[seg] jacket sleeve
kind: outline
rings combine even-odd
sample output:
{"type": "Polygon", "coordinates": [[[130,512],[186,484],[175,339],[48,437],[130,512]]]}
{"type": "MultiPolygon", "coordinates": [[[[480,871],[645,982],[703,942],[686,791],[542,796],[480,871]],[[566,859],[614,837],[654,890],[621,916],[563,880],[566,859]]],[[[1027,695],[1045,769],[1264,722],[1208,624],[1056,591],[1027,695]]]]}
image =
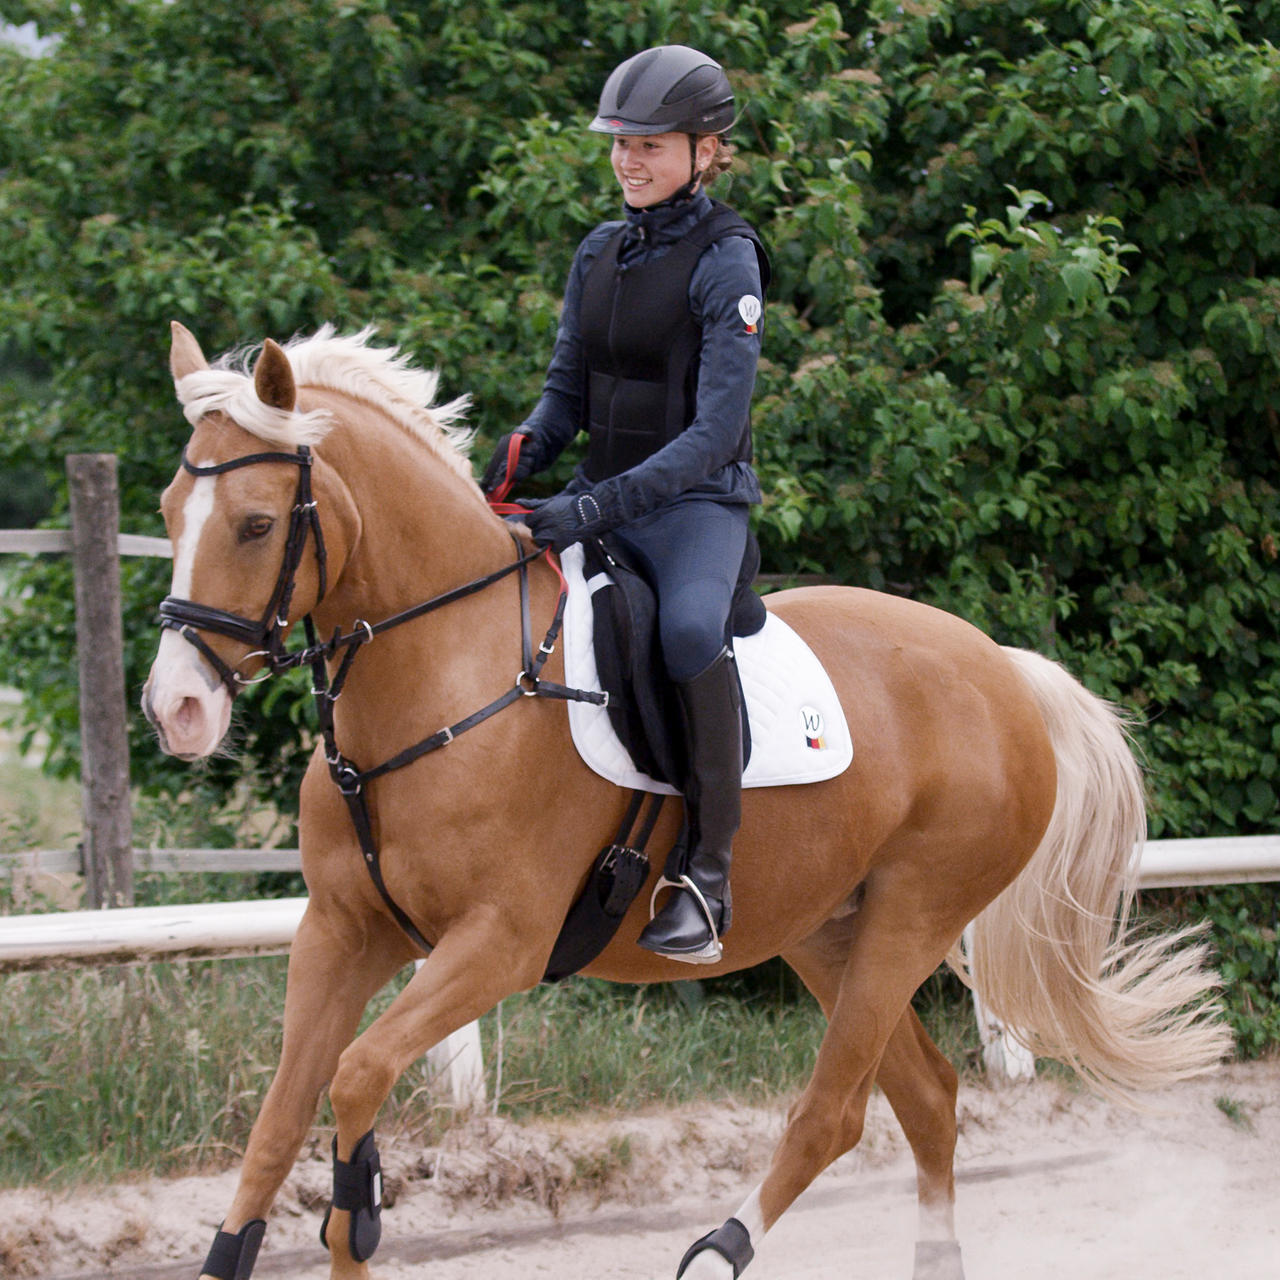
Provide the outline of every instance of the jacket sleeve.
{"type": "Polygon", "coordinates": [[[583,415],[584,359],[579,317],[583,283],[588,268],[619,223],[606,223],[589,233],[579,245],[570,268],[553,352],[539,400],[520,428],[530,439],[534,454],[534,471],[541,471],[552,464],[581,428],[583,415]]]}
{"type": "MultiPolygon", "coordinates": [[[[747,421],[761,345],[762,288],[754,245],[745,237],[730,237],[712,244],[700,258],[690,282],[690,311],[703,326],[694,420],[680,435],[635,467],[590,487],[599,507],[611,525],[633,521],[691,490],[742,492],[741,476],[730,482],[724,473],[735,461],[743,427],[747,421]]],[[[752,476],[744,501],[758,500],[758,487],[752,476]]]]}

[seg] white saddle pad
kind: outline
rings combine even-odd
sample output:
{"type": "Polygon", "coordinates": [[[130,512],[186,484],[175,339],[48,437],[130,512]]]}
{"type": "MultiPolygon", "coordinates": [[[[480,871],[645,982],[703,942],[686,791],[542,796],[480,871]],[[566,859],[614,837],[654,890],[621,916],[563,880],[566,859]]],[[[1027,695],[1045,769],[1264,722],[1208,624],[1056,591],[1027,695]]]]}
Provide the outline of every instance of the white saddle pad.
{"type": "MultiPolygon", "coordinates": [[[[837,776],[851,764],[853,748],[847,722],[832,682],[808,644],[787,624],[772,614],[757,635],[735,639],[734,649],[746,701],[751,735],[751,757],[743,778],[744,788],[817,782],[837,776]]],[[[599,775],[624,788],[671,794],[676,790],[640,771],[614,731],[606,708],[572,701],[568,706],[573,741],[584,762],[599,775]]],[[[584,581],[584,551],[577,544],[565,550],[560,560],[569,588],[563,636],[567,685],[598,692],[600,686],[593,645],[592,591],[608,580],[603,576],[584,581]]]]}

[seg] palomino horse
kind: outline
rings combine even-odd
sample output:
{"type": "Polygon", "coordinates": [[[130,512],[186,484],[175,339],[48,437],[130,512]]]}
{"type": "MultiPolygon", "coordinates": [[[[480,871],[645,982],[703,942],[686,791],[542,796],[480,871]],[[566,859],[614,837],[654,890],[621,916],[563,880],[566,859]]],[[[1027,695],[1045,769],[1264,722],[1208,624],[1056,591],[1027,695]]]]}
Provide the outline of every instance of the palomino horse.
{"type": "MultiPolygon", "coordinates": [[[[268,340],[251,374],[231,360],[211,369],[191,333],[174,324],[170,367],[193,433],[162,505],[176,560],[164,631],[143,699],[166,751],[194,761],[219,747],[239,684],[289,663],[282,636],[305,617],[326,731],[301,787],[300,837],[309,901],[291,951],[281,1060],[248,1143],[238,1186],[203,1275],[248,1276],[274,1198],[293,1163],[327,1084],[336,1121],[334,1206],[325,1229],[333,1277],[364,1277],[377,1233],[375,1118],[398,1076],[438,1041],[540,979],[560,927],[598,851],[614,834],[629,797],[580,763],[562,705],[535,695],[539,680],[563,679],[560,656],[521,642],[522,611],[532,619],[534,642],[557,614],[559,578],[542,556],[513,571],[533,549],[487,507],[462,450],[458,403],[432,411],[435,381],[392,352],[325,332],[282,349],[268,340]],[[428,958],[377,1021],[356,1035],[365,1004],[403,965],[428,958]],[[462,731],[474,711],[504,707],[462,731]],[[414,751],[426,733],[440,750],[414,751]]],[[[965,622],[922,604],[862,590],[829,587],[780,592],[766,600],[820,656],[838,689],[858,751],[850,769],[828,782],[747,791],[734,866],[735,918],[717,974],[783,956],[819,1001],[830,1022],[810,1081],[795,1104],[766,1176],[724,1225],[691,1249],[682,1273],[695,1280],[737,1277],[766,1231],[821,1170],[859,1141],[872,1082],[881,1085],[911,1145],[918,1168],[919,1229],[914,1280],[959,1280],[963,1272],[953,1223],[956,1076],[910,1009],[911,996],[975,920],[971,973],[986,1005],[1042,1054],[1062,1057],[1101,1087],[1125,1096],[1211,1069],[1226,1046],[1205,994],[1214,983],[1180,935],[1137,942],[1125,931],[1132,857],[1145,829],[1141,781],[1116,714],[1052,662],[998,646],[965,622]]],[[[634,945],[647,915],[644,891],[588,974],[633,984],[686,978],[689,970],[634,945]]],[[[679,805],[666,807],[654,845],[673,842],[679,805]]]]}

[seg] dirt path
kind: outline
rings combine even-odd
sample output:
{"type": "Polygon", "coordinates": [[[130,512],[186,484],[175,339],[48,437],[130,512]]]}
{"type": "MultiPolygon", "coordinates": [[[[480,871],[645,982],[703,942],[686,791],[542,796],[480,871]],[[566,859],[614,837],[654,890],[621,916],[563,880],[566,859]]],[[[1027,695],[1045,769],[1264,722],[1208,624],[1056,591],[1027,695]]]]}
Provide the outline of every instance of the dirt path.
{"type": "MultiPolygon", "coordinates": [[[[1160,1112],[1129,1115],[1050,1081],[998,1091],[972,1085],[962,1090],[958,1212],[969,1280],[1195,1280],[1280,1274],[1280,1061],[1235,1067],[1159,1098],[1160,1112]]],[[[377,1280],[525,1280],[543,1276],[566,1280],[669,1280],[687,1243],[728,1216],[757,1177],[783,1121],[779,1112],[719,1107],[709,1114],[690,1112],[526,1128],[490,1120],[476,1122],[432,1151],[406,1141],[381,1144],[390,1200],[374,1274],[377,1280]]],[[[0,1276],[65,1280],[127,1275],[140,1280],[192,1280],[235,1181],[231,1173],[52,1196],[36,1191],[0,1192],[0,1276]]],[[[876,1097],[863,1146],[824,1175],[760,1246],[750,1280],[906,1280],[911,1271],[914,1231],[913,1165],[883,1100],[876,1097]]],[[[322,1280],[329,1273],[315,1236],[330,1174],[319,1148],[302,1160],[283,1193],[254,1276],[279,1280],[322,1280]]]]}

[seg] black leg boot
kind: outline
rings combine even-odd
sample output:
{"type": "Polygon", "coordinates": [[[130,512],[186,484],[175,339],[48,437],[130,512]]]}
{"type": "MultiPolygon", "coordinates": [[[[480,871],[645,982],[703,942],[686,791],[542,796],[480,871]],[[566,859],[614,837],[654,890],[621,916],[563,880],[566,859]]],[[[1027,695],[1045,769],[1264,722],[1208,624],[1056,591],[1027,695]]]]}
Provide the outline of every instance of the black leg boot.
{"type": "Polygon", "coordinates": [[[639,937],[640,945],[659,954],[691,963],[712,964],[721,959],[720,936],[729,929],[731,910],[729,879],[732,841],[741,819],[742,738],[739,688],[733,653],[727,648],[692,681],[676,685],[685,730],[689,767],[685,791],[690,852],[680,881],[661,880],[659,886],[673,886],[666,902],[639,937]]]}

